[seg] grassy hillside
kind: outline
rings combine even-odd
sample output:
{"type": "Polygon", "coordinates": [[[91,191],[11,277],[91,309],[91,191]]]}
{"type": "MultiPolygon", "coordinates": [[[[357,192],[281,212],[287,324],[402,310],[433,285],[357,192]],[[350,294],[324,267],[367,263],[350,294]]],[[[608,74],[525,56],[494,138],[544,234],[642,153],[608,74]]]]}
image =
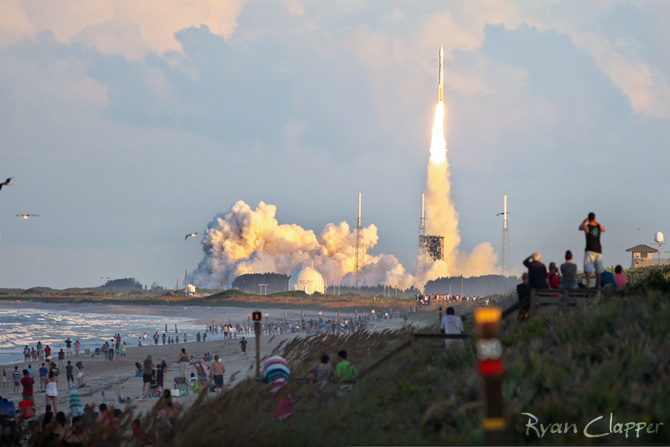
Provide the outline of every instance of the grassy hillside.
{"type": "MultiPolygon", "coordinates": [[[[656,273],[624,293],[607,295],[596,302],[575,308],[545,307],[536,317],[522,323],[510,319],[503,324],[504,357],[506,368],[503,384],[503,395],[508,423],[504,441],[509,443],[642,444],[670,442],[670,336],[670,282],[666,271],[656,273]],[[637,438],[634,431],[591,438],[585,436],[583,430],[590,421],[603,416],[589,427],[589,434],[609,433],[610,413],[613,417],[612,430],[625,429],[628,422],[664,423],[653,435],[643,429],[637,438]],[[521,413],[533,414],[545,427],[551,423],[574,424],[578,432],[565,434],[546,432],[542,438],[526,426],[530,417],[521,413]]],[[[204,402],[186,416],[176,443],[191,441],[204,444],[219,437],[233,444],[260,445],[314,445],[317,438],[322,445],[381,444],[467,444],[483,442],[483,433],[479,427],[481,415],[480,393],[481,383],[477,374],[474,344],[472,340],[444,355],[440,342],[423,342],[417,345],[413,356],[409,348],[362,379],[351,396],[335,399],[330,407],[317,412],[310,385],[291,383],[287,391],[293,395],[297,414],[290,420],[280,423],[271,420],[272,404],[268,399],[267,386],[248,381],[235,388],[223,398],[204,402]]],[[[333,358],[339,348],[350,350],[350,358],[362,369],[409,338],[405,331],[365,336],[333,337],[308,343],[298,339],[284,348],[295,377],[303,377],[324,351],[333,358]]]]}

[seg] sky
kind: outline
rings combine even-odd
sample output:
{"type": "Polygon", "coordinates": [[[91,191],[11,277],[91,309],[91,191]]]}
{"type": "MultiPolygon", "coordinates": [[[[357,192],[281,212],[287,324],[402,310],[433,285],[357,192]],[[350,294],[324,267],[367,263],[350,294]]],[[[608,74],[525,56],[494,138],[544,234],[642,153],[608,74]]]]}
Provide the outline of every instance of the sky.
{"type": "Polygon", "coordinates": [[[58,2],[4,0],[0,5],[0,178],[14,177],[0,192],[0,287],[93,287],[113,278],[135,277],[139,282],[172,288],[203,259],[202,236],[183,240],[186,233],[203,232],[216,214],[228,212],[239,200],[254,208],[261,202],[276,206],[276,220],[320,233],[328,223],[356,225],[359,191],[363,200],[362,225],[375,224],[379,238],[371,253],[395,255],[408,271],[414,271],[421,206],[437,92],[437,55],[440,44],[445,50],[446,135],[453,202],[459,217],[460,249],[466,252],[487,241],[501,254],[503,194],[508,194],[510,256],[513,272],[521,273],[523,259],[537,250],[546,262],[562,262],[565,249],[573,250],[580,265],[585,236],[576,229],[591,210],[607,231],[602,237],[604,264],[630,266],[629,246],[652,243],[658,230],[670,235],[670,211],[662,197],[670,188],[670,152],[664,147],[670,139],[670,56],[668,52],[670,3],[663,1],[416,1],[219,0],[161,1],[62,0],[58,2]],[[27,213],[40,215],[26,220],[14,216],[27,213]]]}

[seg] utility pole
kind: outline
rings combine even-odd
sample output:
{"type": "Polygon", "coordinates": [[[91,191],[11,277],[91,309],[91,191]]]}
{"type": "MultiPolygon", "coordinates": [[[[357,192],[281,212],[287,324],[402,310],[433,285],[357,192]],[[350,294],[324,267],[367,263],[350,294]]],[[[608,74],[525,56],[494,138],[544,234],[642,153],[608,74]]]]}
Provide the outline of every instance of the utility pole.
{"type": "Polygon", "coordinates": [[[364,258],[365,254],[361,242],[362,221],[361,210],[361,194],[359,191],[358,198],[358,214],[356,230],[356,240],[355,259],[354,272],[355,282],[355,286],[358,290],[359,284],[359,270],[363,267],[364,263],[364,258]]]}
{"type": "Polygon", "coordinates": [[[503,212],[497,215],[503,215],[502,243],[501,250],[501,275],[505,277],[505,274],[509,275],[511,270],[510,265],[509,233],[507,217],[508,214],[507,209],[507,195],[504,195],[504,203],[503,212]]]}

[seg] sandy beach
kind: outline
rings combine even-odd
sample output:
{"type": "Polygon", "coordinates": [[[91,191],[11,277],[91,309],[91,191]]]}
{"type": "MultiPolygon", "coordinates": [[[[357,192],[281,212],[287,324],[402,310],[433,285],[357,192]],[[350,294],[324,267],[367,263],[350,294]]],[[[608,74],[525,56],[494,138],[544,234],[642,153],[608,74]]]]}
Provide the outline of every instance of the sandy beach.
{"type": "MultiPolygon", "coordinates": [[[[74,364],[81,360],[85,369],[84,386],[78,389],[82,404],[97,405],[104,402],[124,411],[128,404],[118,402],[118,397],[130,398],[130,403],[140,412],[149,411],[156,402],[157,398],[144,398],[142,393],[143,381],[142,377],[136,377],[136,363],[142,363],[150,354],[155,364],[165,358],[168,366],[164,384],[166,389],[174,389],[174,378],[179,375],[178,356],[182,348],[186,348],[186,353],[196,359],[202,359],[205,353],[219,355],[226,369],[224,380],[226,386],[233,386],[238,382],[255,374],[256,342],[252,331],[252,336],[245,336],[247,342],[247,360],[241,354],[240,335],[235,339],[220,339],[203,342],[190,341],[185,343],[163,345],[161,341],[157,346],[149,336],[140,348],[137,344],[137,340],[129,340],[126,358],[115,355],[112,361],[107,360],[101,355],[95,357],[87,356],[66,356],[65,363],[69,360],[74,364]]],[[[0,396],[15,402],[16,407],[21,399],[20,394],[13,394],[12,372],[15,364],[21,371],[30,364],[35,372],[35,401],[38,415],[43,412],[46,402],[45,393],[39,391],[39,376],[38,372],[41,362],[32,361],[3,366],[9,375],[6,387],[0,390],[0,396]]],[[[268,356],[282,341],[295,337],[308,335],[304,332],[269,335],[262,334],[260,338],[260,350],[261,358],[268,356]]],[[[59,392],[58,409],[69,413],[69,393],[64,366],[60,371],[58,385],[59,392]]],[[[399,329],[404,323],[402,319],[382,319],[371,322],[370,330],[399,329]]],[[[211,318],[205,317],[206,309],[197,309],[195,323],[204,325],[211,322],[211,318]]],[[[178,397],[179,401],[186,409],[196,398],[195,393],[189,392],[187,396],[178,397]]],[[[312,311],[305,315],[306,319],[318,317],[318,312],[312,311]]],[[[342,313],[340,318],[350,318],[354,315],[342,313]]],[[[188,375],[196,370],[191,366],[188,371],[188,375]]]]}

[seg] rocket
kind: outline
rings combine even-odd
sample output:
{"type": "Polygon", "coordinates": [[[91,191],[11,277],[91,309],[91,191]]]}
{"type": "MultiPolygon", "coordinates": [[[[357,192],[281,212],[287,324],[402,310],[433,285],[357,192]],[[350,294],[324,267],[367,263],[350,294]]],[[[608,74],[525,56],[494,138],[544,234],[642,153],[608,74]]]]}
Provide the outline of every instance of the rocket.
{"type": "Polygon", "coordinates": [[[444,101],[443,92],[443,55],[444,55],[442,46],[440,46],[439,55],[439,74],[438,95],[438,99],[439,103],[444,101]]]}

